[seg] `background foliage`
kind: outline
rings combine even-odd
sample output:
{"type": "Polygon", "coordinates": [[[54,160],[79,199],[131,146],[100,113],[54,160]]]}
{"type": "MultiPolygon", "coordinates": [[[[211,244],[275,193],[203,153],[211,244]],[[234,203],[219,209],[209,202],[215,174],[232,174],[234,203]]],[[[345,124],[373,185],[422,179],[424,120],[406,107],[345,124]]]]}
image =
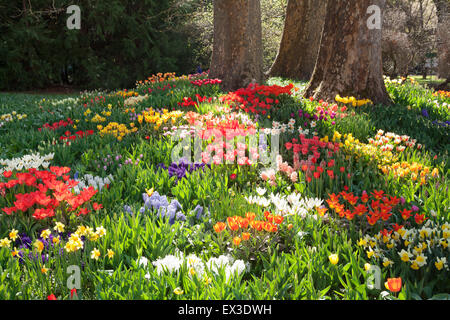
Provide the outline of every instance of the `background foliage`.
{"type": "Polygon", "coordinates": [[[195,6],[196,1],[182,2],[174,0],[121,0],[101,1],[83,0],[79,1],[57,0],[53,1],[37,0],[32,2],[24,1],[3,2],[0,6],[0,79],[0,89],[26,89],[66,83],[89,88],[131,87],[137,79],[141,79],[154,72],[165,70],[173,70],[181,73],[188,72],[194,63],[195,48],[192,38],[186,36],[187,29],[177,27],[195,6]],[[79,5],[81,12],[81,30],[67,30],[66,21],[69,16],[66,12],[67,7],[73,4],[79,5]]]}

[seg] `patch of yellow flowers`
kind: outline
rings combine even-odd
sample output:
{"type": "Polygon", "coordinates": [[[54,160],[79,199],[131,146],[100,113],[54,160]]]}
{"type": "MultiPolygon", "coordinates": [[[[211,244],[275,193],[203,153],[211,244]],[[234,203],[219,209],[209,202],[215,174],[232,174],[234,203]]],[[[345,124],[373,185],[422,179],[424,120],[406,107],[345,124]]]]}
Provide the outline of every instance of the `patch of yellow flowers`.
{"type": "MultiPolygon", "coordinates": [[[[348,154],[355,156],[356,160],[362,157],[370,161],[374,160],[378,166],[379,169],[386,175],[393,174],[394,177],[399,178],[408,178],[414,181],[419,181],[422,185],[426,183],[427,178],[431,177],[435,178],[439,176],[439,170],[436,168],[431,168],[415,161],[411,163],[404,161],[400,161],[401,153],[407,148],[413,148],[415,145],[415,140],[413,144],[408,144],[409,140],[404,137],[402,142],[406,142],[406,146],[403,148],[389,148],[387,142],[379,143],[375,143],[380,139],[369,139],[369,144],[363,143],[353,137],[352,134],[347,134],[343,135],[336,131],[335,131],[332,140],[334,142],[339,142],[342,150],[348,154]]],[[[393,144],[400,146],[397,142],[393,142],[393,144]]],[[[378,131],[376,138],[381,134],[378,131]]]]}
{"type": "Polygon", "coordinates": [[[101,126],[103,125],[98,125],[97,128],[99,131],[100,136],[102,137],[106,135],[112,135],[117,138],[118,141],[122,141],[123,138],[127,135],[136,132],[138,129],[133,125],[135,124],[130,124],[131,129],[128,129],[126,125],[124,124],[120,124],[116,122],[111,122],[105,127],[101,126]]]}
{"type": "Polygon", "coordinates": [[[125,91],[120,91],[116,92],[117,97],[118,96],[121,96],[123,98],[127,98],[135,96],[136,98],[139,94],[139,93],[135,91],[129,91],[123,90],[125,91]]]}
{"type": "Polygon", "coordinates": [[[332,140],[334,142],[339,142],[340,146],[343,150],[345,152],[356,157],[356,159],[363,157],[368,160],[373,159],[379,164],[383,164],[390,163],[397,160],[399,156],[388,150],[382,150],[376,146],[370,144],[366,144],[361,142],[353,137],[352,134],[345,134],[343,135],[336,131],[335,130],[332,140]]]}
{"type": "Polygon", "coordinates": [[[13,111],[13,112],[1,115],[0,118],[0,120],[8,122],[10,122],[16,119],[19,120],[21,120],[27,118],[27,115],[25,114],[19,114],[15,111],[13,111]]]}
{"type": "Polygon", "coordinates": [[[415,228],[407,229],[404,227],[389,234],[381,232],[372,237],[368,235],[365,236],[358,241],[358,245],[364,248],[369,259],[374,259],[380,261],[384,267],[389,267],[395,264],[395,261],[402,263],[408,263],[411,269],[416,270],[428,265],[433,265],[439,271],[444,269],[449,270],[448,262],[446,257],[449,255],[450,227],[449,223],[445,223],[440,225],[428,220],[426,224],[420,228],[415,228]]]}
{"type": "Polygon", "coordinates": [[[338,94],[337,96],[336,94],[335,100],[344,104],[350,104],[354,107],[359,107],[368,104],[373,104],[373,102],[369,99],[363,99],[359,100],[352,96],[350,97],[342,97],[338,94]]]}
{"type": "Polygon", "coordinates": [[[137,87],[148,84],[154,83],[158,83],[168,81],[168,82],[182,80],[188,80],[189,78],[188,76],[184,75],[180,76],[176,76],[176,73],[171,72],[173,73],[158,73],[153,75],[149,77],[143,81],[137,81],[136,83],[137,87]]]}
{"type": "Polygon", "coordinates": [[[174,111],[170,112],[166,109],[162,109],[162,113],[156,111],[150,108],[144,111],[143,111],[141,115],[138,115],[138,121],[140,125],[144,123],[148,124],[152,124],[155,131],[159,129],[162,124],[169,124],[174,125],[177,121],[177,120],[183,116],[183,111],[174,111]]]}
{"type": "MultiPolygon", "coordinates": [[[[387,175],[392,173],[394,177],[401,178],[408,178],[412,180],[412,181],[416,181],[420,179],[422,185],[426,183],[427,177],[430,177],[430,172],[431,168],[420,163],[416,162],[409,163],[404,161],[402,162],[396,162],[390,165],[386,165],[381,167],[382,172],[387,175]]],[[[439,171],[438,168],[434,168],[431,172],[431,176],[436,179],[439,175],[439,171]]]]}

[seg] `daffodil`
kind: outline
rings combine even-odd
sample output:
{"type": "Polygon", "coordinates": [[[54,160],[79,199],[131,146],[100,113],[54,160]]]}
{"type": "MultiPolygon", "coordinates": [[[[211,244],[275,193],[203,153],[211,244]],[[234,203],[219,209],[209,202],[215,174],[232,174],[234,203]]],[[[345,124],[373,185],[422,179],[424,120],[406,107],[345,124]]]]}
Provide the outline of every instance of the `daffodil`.
{"type": "Polygon", "coordinates": [[[412,254],[407,251],[406,252],[403,248],[401,251],[401,252],[398,253],[400,257],[403,262],[408,262],[411,260],[409,259],[413,257],[413,255],[412,254]]]}
{"type": "Polygon", "coordinates": [[[384,267],[388,267],[394,264],[393,261],[385,257],[384,259],[383,257],[383,265],[384,267]]]}
{"type": "Polygon", "coordinates": [[[114,257],[115,253],[113,250],[109,249],[107,251],[107,256],[110,260],[111,259],[114,257]]]}
{"type": "Polygon", "coordinates": [[[47,268],[46,268],[45,264],[41,269],[41,273],[44,274],[48,274],[46,273],[50,270],[47,268]]]}
{"type": "Polygon", "coordinates": [[[98,260],[101,255],[100,251],[98,249],[94,248],[91,252],[91,259],[98,260]]]}
{"type": "Polygon", "coordinates": [[[15,241],[17,239],[18,235],[18,230],[14,229],[13,228],[9,234],[9,238],[13,241],[15,241]]]}
{"type": "Polygon", "coordinates": [[[102,237],[106,235],[106,229],[102,226],[98,227],[96,229],[96,234],[100,237],[102,237]]]}
{"type": "Polygon", "coordinates": [[[51,231],[48,229],[46,229],[42,231],[40,236],[42,237],[40,238],[47,239],[48,239],[51,234],[51,231]]]}
{"type": "Polygon", "coordinates": [[[184,291],[180,288],[178,287],[174,289],[174,293],[177,295],[180,295],[184,293],[184,291]]]}
{"type": "Polygon", "coordinates": [[[65,225],[64,224],[60,222],[56,222],[55,225],[54,230],[58,232],[59,233],[63,233],[65,229],[65,225]]]}
{"type": "Polygon", "coordinates": [[[445,257],[441,257],[443,258],[437,258],[437,261],[435,262],[435,266],[438,271],[442,270],[446,265],[447,262],[445,257]]]}
{"type": "Polygon", "coordinates": [[[40,254],[43,251],[44,247],[44,245],[42,241],[38,240],[36,240],[34,244],[35,247],[40,254]]]}
{"type": "Polygon", "coordinates": [[[11,241],[7,238],[3,238],[5,239],[1,239],[0,242],[0,248],[4,247],[9,248],[11,243],[11,241]]]}

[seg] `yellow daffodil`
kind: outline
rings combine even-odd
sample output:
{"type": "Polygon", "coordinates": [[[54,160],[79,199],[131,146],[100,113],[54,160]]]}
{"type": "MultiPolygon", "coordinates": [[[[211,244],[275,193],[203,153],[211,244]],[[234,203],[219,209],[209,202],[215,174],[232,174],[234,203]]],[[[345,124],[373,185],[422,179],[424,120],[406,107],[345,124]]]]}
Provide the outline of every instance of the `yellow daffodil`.
{"type": "Polygon", "coordinates": [[[100,251],[98,249],[94,248],[91,252],[91,259],[98,260],[101,255],[100,251]]]}
{"type": "Polygon", "coordinates": [[[111,259],[114,257],[115,253],[113,250],[109,249],[107,251],[107,256],[110,260],[111,259]]]}
{"type": "Polygon", "coordinates": [[[11,243],[11,241],[7,238],[3,238],[5,239],[1,239],[0,242],[0,248],[9,248],[11,243]]]}
{"type": "Polygon", "coordinates": [[[43,251],[44,247],[44,245],[42,241],[38,240],[36,240],[34,244],[35,247],[40,254],[43,251]]]}
{"type": "Polygon", "coordinates": [[[48,239],[51,234],[51,231],[48,229],[46,229],[42,231],[40,236],[42,237],[40,238],[47,239],[48,239]]]}
{"type": "Polygon", "coordinates": [[[58,232],[59,233],[63,233],[65,230],[65,226],[64,224],[60,222],[56,222],[55,225],[54,230],[58,232]]]}
{"type": "Polygon", "coordinates": [[[18,235],[18,230],[14,229],[12,229],[9,234],[9,238],[13,241],[15,241],[17,239],[18,235]]]}
{"type": "Polygon", "coordinates": [[[46,268],[45,264],[41,269],[41,273],[43,274],[47,274],[49,270],[50,269],[46,268]]]}
{"type": "Polygon", "coordinates": [[[184,291],[180,288],[178,287],[174,289],[174,293],[177,295],[180,295],[184,293],[184,291]]]}

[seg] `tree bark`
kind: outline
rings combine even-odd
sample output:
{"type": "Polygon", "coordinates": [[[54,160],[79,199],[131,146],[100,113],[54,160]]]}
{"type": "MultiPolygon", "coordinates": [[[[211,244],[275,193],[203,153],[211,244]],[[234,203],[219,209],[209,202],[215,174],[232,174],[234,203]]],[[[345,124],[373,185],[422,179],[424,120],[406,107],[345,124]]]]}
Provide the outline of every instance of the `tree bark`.
{"type": "Polygon", "coordinates": [[[438,24],[437,30],[438,42],[438,73],[440,77],[446,79],[446,85],[448,85],[450,78],[450,20],[450,16],[449,12],[450,6],[450,0],[434,0],[435,5],[437,10],[438,24]]]}
{"type": "Polygon", "coordinates": [[[214,40],[210,71],[209,77],[214,78],[218,78],[222,80],[222,88],[225,90],[235,90],[239,88],[244,87],[251,83],[261,83],[263,80],[262,37],[261,14],[260,0],[214,0],[214,40]]]}
{"type": "Polygon", "coordinates": [[[391,102],[384,83],[382,67],[381,38],[381,29],[369,29],[367,23],[370,16],[367,12],[368,7],[375,4],[382,9],[386,0],[336,0],[328,2],[326,18],[319,51],[318,57],[310,84],[305,92],[305,97],[312,96],[317,99],[322,99],[332,102],[337,94],[344,96],[353,96],[359,99],[370,99],[375,103],[390,104],[391,102]]]}
{"type": "Polygon", "coordinates": [[[325,20],[326,8],[327,0],[289,0],[287,5],[285,23],[283,34],[278,54],[271,68],[268,73],[269,76],[274,76],[302,80],[309,80],[313,72],[318,54],[321,36],[325,20]]]}

